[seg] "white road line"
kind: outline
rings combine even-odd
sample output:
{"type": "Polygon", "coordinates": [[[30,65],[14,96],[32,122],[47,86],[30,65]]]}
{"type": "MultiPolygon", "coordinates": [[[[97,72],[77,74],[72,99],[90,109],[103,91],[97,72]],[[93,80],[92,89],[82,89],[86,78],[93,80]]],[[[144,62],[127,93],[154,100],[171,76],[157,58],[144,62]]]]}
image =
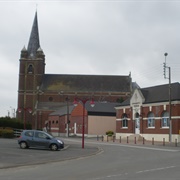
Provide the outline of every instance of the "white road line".
{"type": "MultiPolygon", "coordinates": [[[[177,167],[175,166],[170,166],[168,167],[164,167],[153,169],[149,169],[141,171],[134,172],[137,174],[151,172],[165,170],[177,167]]],[[[93,178],[90,180],[96,180],[107,179],[115,177],[113,178],[117,177],[116,178],[124,175],[125,176],[126,176],[130,173],[123,173],[121,174],[109,175],[102,177],[93,178]]]]}
{"type": "Polygon", "coordinates": [[[175,168],[175,166],[171,166],[167,167],[163,167],[154,169],[150,169],[136,172],[137,173],[142,173],[155,171],[166,170],[166,169],[175,168]]]}

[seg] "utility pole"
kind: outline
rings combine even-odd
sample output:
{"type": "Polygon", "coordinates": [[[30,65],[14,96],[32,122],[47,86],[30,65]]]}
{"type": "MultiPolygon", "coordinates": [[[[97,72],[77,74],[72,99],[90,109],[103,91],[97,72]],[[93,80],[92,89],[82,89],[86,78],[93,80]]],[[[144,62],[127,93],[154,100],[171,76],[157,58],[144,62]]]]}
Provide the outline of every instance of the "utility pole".
{"type": "Polygon", "coordinates": [[[171,112],[171,68],[170,67],[166,65],[166,58],[168,54],[169,53],[164,53],[165,59],[165,63],[163,63],[164,67],[164,77],[165,79],[169,79],[169,142],[172,142],[172,127],[171,112]],[[166,70],[167,68],[169,72],[168,77],[166,75],[166,70]]]}
{"type": "Polygon", "coordinates": [[[66,122],[67,126],[67,137],[69,137],[69,127],[70,123],[69,116],[69,100],[70,100],[68,96],[66,97],[67,107],[67,124],[66,122]]]}

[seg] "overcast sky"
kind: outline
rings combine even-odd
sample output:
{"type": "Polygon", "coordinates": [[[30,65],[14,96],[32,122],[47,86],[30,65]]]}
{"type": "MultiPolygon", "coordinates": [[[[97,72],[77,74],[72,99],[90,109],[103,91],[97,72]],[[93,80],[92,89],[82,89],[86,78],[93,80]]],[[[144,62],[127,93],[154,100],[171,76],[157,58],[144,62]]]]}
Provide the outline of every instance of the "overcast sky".
{"type": "Polygon", "coordinates": [[[170,1],[160,0],[149,1],[141,0],[122,1],[104,0],[93,0],[49,1],[7,1],[0,1],[0,82],[1,86],[0,93],[0,116],[6,116],[9,110],[12,117],[12,110],[17,108],[17,99],[18,81],[20,52],[24,46],[27,47],[34,17],[37,5],[40,41],[40,44],[46,56],[46,73],[53,74],[84,74],[107,75],[127,75],[131,72],[133,82],[137,82],[141,88],[169,83],[168,79],[164,79],[163,72],[163,63],[165,60],[164,52],[169,53],[166,60],[167,66],[171,66],[171,78],[172,82],[179,82],[180,72],[180,1],[168,0],[170,1]]]}

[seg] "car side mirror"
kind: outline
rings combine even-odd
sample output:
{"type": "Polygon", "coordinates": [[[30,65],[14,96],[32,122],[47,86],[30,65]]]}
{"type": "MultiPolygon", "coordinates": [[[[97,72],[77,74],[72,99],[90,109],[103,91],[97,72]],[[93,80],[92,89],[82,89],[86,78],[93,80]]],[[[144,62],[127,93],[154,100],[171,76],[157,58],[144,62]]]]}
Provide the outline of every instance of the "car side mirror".
{"type": "Polygon", "coordinates": [[[49,139],[47,140],[51,139],[51,138],[47,136],[46,139],[49,139]]]}

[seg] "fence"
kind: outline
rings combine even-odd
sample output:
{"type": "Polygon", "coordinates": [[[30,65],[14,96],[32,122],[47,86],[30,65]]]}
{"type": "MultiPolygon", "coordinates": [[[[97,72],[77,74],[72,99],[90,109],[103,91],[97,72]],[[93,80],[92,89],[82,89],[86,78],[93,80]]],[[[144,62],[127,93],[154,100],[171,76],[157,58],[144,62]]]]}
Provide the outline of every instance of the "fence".
{"type": "Polygon", "coordinates": [[[14,133],[15,138],[16,137],[20,137],[21,133],[23,130],[21,129],[13,129],[14,133]]]}

